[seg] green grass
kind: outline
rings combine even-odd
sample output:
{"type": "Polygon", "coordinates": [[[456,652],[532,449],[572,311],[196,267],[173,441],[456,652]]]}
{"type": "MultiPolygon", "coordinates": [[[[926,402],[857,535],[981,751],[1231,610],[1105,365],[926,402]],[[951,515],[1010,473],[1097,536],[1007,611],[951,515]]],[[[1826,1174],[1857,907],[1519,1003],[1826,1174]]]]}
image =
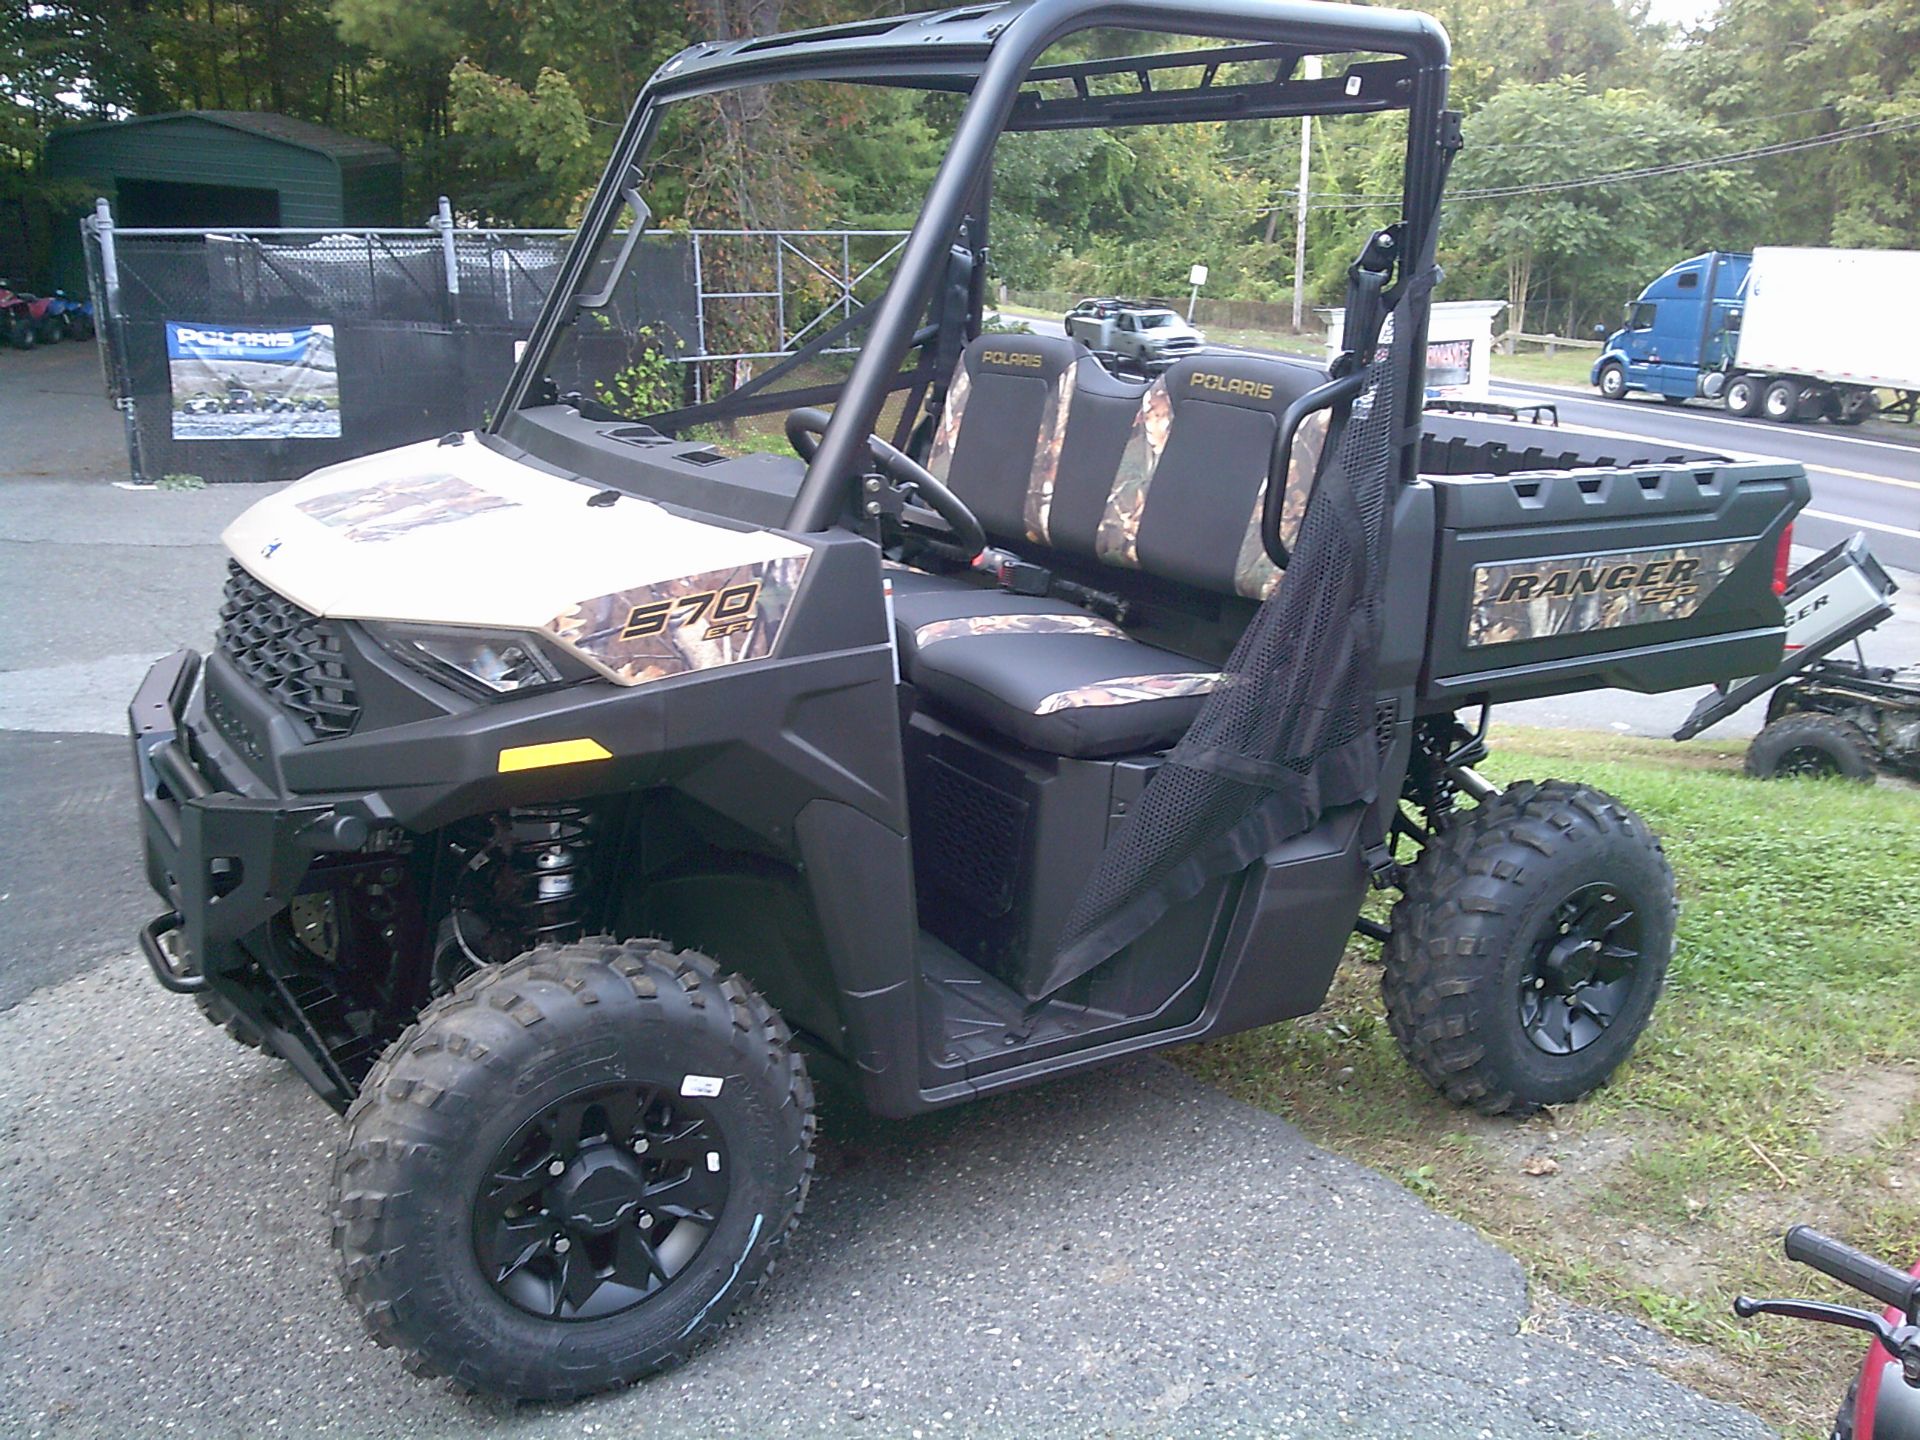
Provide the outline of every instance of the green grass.
{"type": "Polygon", "coordinates": [[[1683,909],[1668,991],[1636,1053],[1610,1085],[1583,1103],[1520,1124],[1469,1117],[1440,1103],[1399,1059],[1381,1013],[1372,947],[1359,944],[1321,1015],[1183,1052],[1180,1063],[1242,1098],[1287,1114],[1322,1143],[1376,1166],[1522,1256],[1537,1280],[1571,1300],[1631,1312],[1718,1360],[1681,1366],[1681,1377],[1755,1409],[1797,1434],[1822,1435],[1862,1351],[1853,1340],[1784,1321],[1735,1321],[1729,1301],[1740,1290],[1842,1297],[1830,1284],[1779,1257],[1778,1236],[1791,1221],[1806,1219],[1906,1265],[1920,1236],[1920,831],[1920,796],[1907,787],[1752,781],[1739,774],[1737,750],[1586,734],[1506,731],[1487,770],[1497,780],[1555,775],[1593,783],[1634,806],[1663,838],[1679,881],[1683,909]],[[1536,1151],[1556,1157],[1560,1172],[1536,1179],[1520,1164],[1536,1151]]]}
{"type": "Polygon", "coordinates": [[[1599,353],[1595,350],[1575,348],[1559,349],[1550,357],[1542,350],[1527,350],[1508,355],[1499,352],[1497,347],[1491,357],[1491,371],[1496,378],[1580,387],[1589,387],[1591,368],[1599,353]]]}

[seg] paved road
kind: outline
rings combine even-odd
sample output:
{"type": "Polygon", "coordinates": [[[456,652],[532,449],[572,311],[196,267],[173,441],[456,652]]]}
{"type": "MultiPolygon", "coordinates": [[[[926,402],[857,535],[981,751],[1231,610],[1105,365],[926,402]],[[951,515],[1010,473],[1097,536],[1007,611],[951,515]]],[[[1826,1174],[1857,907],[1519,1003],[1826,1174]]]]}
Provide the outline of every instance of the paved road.
{"type": "MultiPolygon", "coordinates": [[[[878,1125],[831,1101],[815,1202],[769,1297],[680,1374],[574,1409],[515,1408],[457,1399],[367,1343],[335,1284],[323,1210],[337,1123],[279,1064],[237,1048],[149,980],[127,939],[154,904],[139,879],[130,766],[119,733],[124,702],[149,658],[180,643],[205,644],[224,563],[217,531],[261,486],[173,494],[0,475],[0,783],[0,1324],[0,1436],[371,1436],[914,1436],[1247,1435],[1748,1440],[1765,1427],[1666,1380],[1652,1367],[1668,1349],[1641,1326],[1531,1298],[1515,1261],[1384,1177],[1315,1148],[1282,1120],[1234,1103],[1153,1061],[906,1125],[878,1125]]],[[[102,422],[87,386],[43,386],[29,405],[0,369],[0,451],[28,475],[58,470],[33,438],[102,422]]]]}

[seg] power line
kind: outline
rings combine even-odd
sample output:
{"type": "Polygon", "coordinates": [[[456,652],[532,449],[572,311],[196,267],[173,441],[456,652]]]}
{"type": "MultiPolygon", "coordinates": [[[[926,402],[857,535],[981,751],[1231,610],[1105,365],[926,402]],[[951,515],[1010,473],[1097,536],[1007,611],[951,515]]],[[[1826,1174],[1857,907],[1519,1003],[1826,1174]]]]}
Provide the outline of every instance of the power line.
{"type": "MultiPolygon", "coordinates": [[[[1456,201],[1507,198],[1562,192],[1709,169],[1728,168],[1758,160],[1866,138],[1875,138],[1920,128],[1920,115],[1867,123],[1847,129],[1713,157],[1660,164],[1566,180],[1452,191],[1448,198],[1456,201]]],[[[1365,210],[1400,204],[1400,195],[1347,194],[1321,200],[1309,199],[1309,208],[1327,210],[1365,210]]],[[[1281,191],[1282,199],[1297,198],[1297,192],[1281,191]]],[[[1256,214],[1278,206],[1263,206],[1256,214]]]]}
{"type": "MultiPolygon", "coordinates": [[[[1470,148],[1477,152],[1492,150],[1533,150],[1561,148],[1562,142],[1555,141],[1532,140],[1528,141],[1470,141],[1470,148]]],[[[1736,117],[1738,124],[1748,126],[1828,112],[1835,108],[1832,103],[1772,114],[1736,117]]]]}
{"type": "Polygon", "coordinates": [[[1783,142],[1703,160],[1675,162],[1580,179],[1456,192],[1455,199],[1486,199],[1555,192],[1620,182],[1626,180],[1652,178],[1704,169],[1722,168],[1853,140],[1892,134],[1920,127],[1920,115],[1900,120],[1877,122],[1800,140],[1783,142]]]}

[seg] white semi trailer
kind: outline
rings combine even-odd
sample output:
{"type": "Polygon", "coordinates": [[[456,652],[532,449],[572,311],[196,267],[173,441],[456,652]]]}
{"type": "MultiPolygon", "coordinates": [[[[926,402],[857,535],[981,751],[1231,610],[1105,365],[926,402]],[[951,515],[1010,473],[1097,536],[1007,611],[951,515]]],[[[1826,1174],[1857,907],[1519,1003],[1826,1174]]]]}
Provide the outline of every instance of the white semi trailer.
{"type": "Polygon", "coordinates": [[[1741,310],[1736,311],[1737,341],[1727,383],[1729,408],[1757,410],[1773,419],[1864,418],[1881,406],[1875,391],[1892,391],[1910,415],[1920,391],[1920,251],[1762,247],[1755,250],[1741,310]],[[1758,396],[1745,406],[1736,405],[1732,385],[1742,382],[1758,396]]]}

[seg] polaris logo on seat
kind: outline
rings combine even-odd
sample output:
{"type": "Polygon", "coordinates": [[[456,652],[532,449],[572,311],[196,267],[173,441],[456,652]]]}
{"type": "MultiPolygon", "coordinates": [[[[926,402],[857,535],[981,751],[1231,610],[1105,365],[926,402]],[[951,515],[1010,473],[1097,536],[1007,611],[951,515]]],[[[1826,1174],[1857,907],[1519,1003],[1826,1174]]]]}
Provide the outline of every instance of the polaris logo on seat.
{"type": "Polygon", "coordinates": [[[1038,353],[994,350],[989,350],[982,353],[982,362],[988,365],[1000,365],[1021,368],[1041,368],[1044,363],[1042,358],[1038,353]]]}
{"type": "Polygon", "coordinates": [[[1239,395],[1263,401],[1270,400],[1274,397],[1274,387],[1271,383],[1255,381],[1209,372],[1195,372],[1190,378],[1190,388],[1211,390],[1226,395],[1239,395]]]}

